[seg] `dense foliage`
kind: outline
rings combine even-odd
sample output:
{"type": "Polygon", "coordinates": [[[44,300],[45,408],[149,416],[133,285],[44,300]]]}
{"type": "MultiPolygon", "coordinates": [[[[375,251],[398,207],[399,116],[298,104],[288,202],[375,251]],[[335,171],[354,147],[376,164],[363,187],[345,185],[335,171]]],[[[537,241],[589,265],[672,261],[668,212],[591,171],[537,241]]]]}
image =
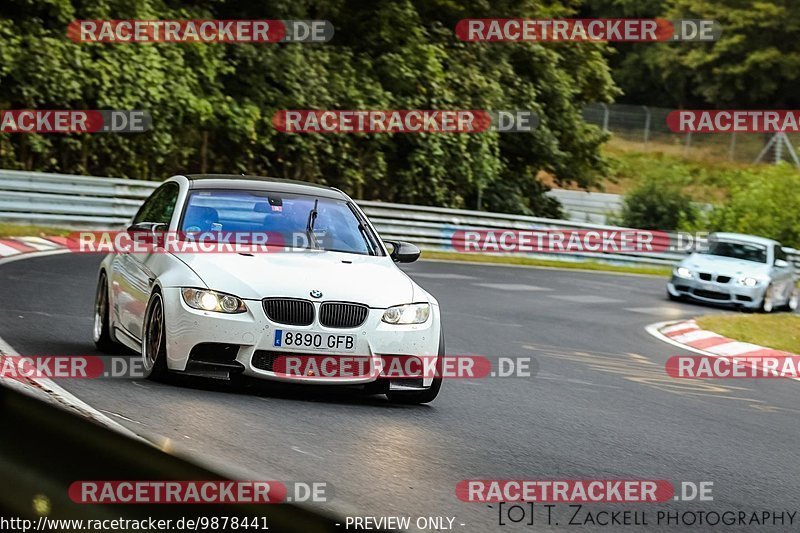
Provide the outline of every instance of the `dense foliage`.
{"type": "Polygon", "coordinates": [[[542,7],[540,2],[520,0],[401,0],[382,2],[363,0],[316,1],[217,0],[206,2],[181,0],[4,0],[0,5],[0,109],[148,109],[155,125],[149,133],[130,135],[0,135],[0,167],[156,179],[180,172],[241,172],[303,179],[337,186],[361,198],[474,208],[480,198],[484,209],[557,216],[558,205],[542,196],[545,188],[535,177],[541,172],[587,187],[604,174],[605,164],[598,151],[605,135],[582,121],[580,111],[584,102],[609,101],[616,92],[604,55],[606,46],[586,43],[504,44],[462,43],[452,35],[458,19],[511,13],[525,17],[570,16],[570,7],[542,7]],[[539,130],[528,134],[388,135],[279,134],[270,120],[277,109],[531,109],[541,115],[539,130]],[[153,19],[157,18],[280,19],[329,19],[336,28],[331,44],[76,44],[66,38],[66,26],[74,19],[153,19]]]}
{"type": "Polygon", "coordinates": [[[714,164],[681,161],[678,157],[635,154],[625,154],[616,158],[612,172],[622,181],[627,181],[632,172],[638,172],[636,184],[625,197],[623,213],[616,222],[625,226],[653,229],[677,229],[687,231],[726,231],[758,235],[778,240],[785,245],[800,248],[800,212],[797,208],[800,203],[800,172],[789,164],[753,166],[714,164]]]}
{"type": "Polygon", "coordinates": [[[625,196],[621,216],[621,224],[626,227],[656,230],[676,230],[682,225],[694,223],[697,217],[697,209],[692,205],[690,197],[682,191],[680,187],[673,183],[659,181],[654,179],[645,179],[625,196]]]}
{"type": "Polygon", "coordinates": [[[796,38],[800,27],[800,4],[795,0],[586,0],[582,13],[586,16],[611,17],[661,17],[669,19],[709,19],[718,21],[722,29],[721,39],[711,43],[661,43],[653,45],[625,44],[613,45],[617,53],[611,59],[615,80],[623,91],[622,102],[663,107],[711,108],[794,109],[800,106],[800,96],[796,89],[800,80],[800,41],[796,38]]]}
{"type": "Polygon", "coordinates": [[[715,208],[702,223],[704,227],[714,231],[730,231],[764,236],[778,240],[784,245],[800,248],[800,212],[797,207],[800,203],[800,174],[791,166],[784,164],[762,169],[757,177],[751,172],[744,172],[735,181],[731,190],[729,199],[715,208]]]}

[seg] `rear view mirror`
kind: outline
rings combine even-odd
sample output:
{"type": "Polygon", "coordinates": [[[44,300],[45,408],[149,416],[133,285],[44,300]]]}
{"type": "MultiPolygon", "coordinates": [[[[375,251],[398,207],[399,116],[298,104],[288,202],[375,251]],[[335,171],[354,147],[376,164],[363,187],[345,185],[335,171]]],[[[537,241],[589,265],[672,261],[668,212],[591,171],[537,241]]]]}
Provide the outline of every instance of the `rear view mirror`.
{"type": "Polygon", "coordinates": [[[780,268],[785,268],[789,266],[788,262],[782,259],[775,259],[774,264],[775,267],[780,268]]]}

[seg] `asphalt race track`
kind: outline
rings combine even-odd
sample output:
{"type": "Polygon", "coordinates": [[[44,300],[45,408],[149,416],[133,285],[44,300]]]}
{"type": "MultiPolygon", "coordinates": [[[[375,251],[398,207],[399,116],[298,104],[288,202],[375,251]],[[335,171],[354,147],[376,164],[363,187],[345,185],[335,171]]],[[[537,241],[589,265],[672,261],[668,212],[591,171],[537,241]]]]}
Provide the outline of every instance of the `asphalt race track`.
{"type": "MultiPolygon", "coordinates": [[[[650,336],[643,328],[650,324],[719,310],[666,301],[663,280],[647,277],[423,261],[404,268],[441,301],[448,353],[534,357],[538,371],[534,377],[446,381],[438,399],[431,406],[403,407],[389,405],[383,398],[346,393],[272,391],[267,385],[250,390],[230,390],[195,382],[179,386],[132,379],[66,380],[59,383],[79,398],[163,447],[208,463],[239,469],[252,479],[325,480],[334,486],[335,497],[329,508],[345,515],[455,516],[455,531],[535,530],[532,526],[498,527],[498,505],[459,502],[454,487],[462,479],[594,479],[629,478],[714,482],[714,502],[627,505],[623,507],[600,504],[585,505],[586,510],[617,509],[649,510],[649,531],[677,528],[654,524],[655,509],[710,511],[790,511],[800,495],[800,473],[797,450],[800,445],[800,383],[789,380],[678,381],[665,376],[664,361],[683,352],[650,336]]],[[[0,264],[0,336],[22,355],[95,354],[91,333],[95,276],[100,257],[63,254],[0,264]]],[[[572,513],[567,504],[555,507],[553,529],[564,529],[572,513]]],[[[544,530],[543,513],[536,518],[536,530],[544,530]]],[[[788,529],[788,525],[760,529],[776,531],[788,529]]],[[[713,529],[695,525],[697,532],[713,529]]]]}

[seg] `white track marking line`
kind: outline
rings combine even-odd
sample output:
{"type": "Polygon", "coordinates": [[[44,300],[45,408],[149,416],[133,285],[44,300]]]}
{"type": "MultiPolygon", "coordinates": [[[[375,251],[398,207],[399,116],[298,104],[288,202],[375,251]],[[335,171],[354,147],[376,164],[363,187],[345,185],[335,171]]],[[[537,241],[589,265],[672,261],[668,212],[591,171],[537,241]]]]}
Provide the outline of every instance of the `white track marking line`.
{"type": "Polygon", "coordinates": [[[498,290],[509,291],[550,291],[554,289],[526,284],[506,283],[472,283],[476,286],[498,290]]]}
{"type": "MultiPolygon", "coordinates": [[[[34,393],[38,392],[46,394],[50,401],[70,408],[87,418],[93,420],[128,436],[145,442],[149,442],[78,398],[48,378],[28,378],[35,385],[23,385],[28,392],[34,393]]],[[[0,259],[0,265],[19,260],[68,252],[70,250],[60,249],[49,251],[28,253],[0,259]]],[[[19,353],[14,350],[5,340],[0,337],[0,353],[7,356],[20,357],[19,353]]]]}
{"type": "Polygon", "coordinates": [[[625,300],[616,299],[593,295],[551,295],[547,297],[574,303],[594,304],[605,303],[611,303],[622,302],[625,300]]]}
{"type": "Polygon", "coordinates": [[[490,267],[531,269],[542,270],[555,270],[565,272],[585,273],[621,276],[643,277],[652,279],[655,278],[663,278],[663,276],[658,274],[647,274],[623,272],[608,271],[577,268],[570,268],[554,266],[545,266],[503,263],[496,263],[480,261],[437,259],[421,257],[419,262],[445,263],[464,266],[465,265],[474,265],[490,267]]]}
{"type": "Polygon", "coordinates": [[[661,307],[644,307],[624,308],[624,310],[637,313],[677,317],[685,314],[689,311],[673,307],[663,306],[661,307]]]}
{"type": "Polygon", "coordinates": [[[13,240],[17,241],[23,244],[34,248],[39,251],[46,250],[50,250],[58,248],[62,248],[57,243],[38,237],[14,237],[13,240]]]}
{"type": "Polygon", "coordinates": [[[38,252],[34,252],[18,254],[12,255],[13,256],[0,257],[0,265],[20,260],[61,254],[70,252],[69,250],[61,248],[62,249],[56,249],[38,252]]]}
{"type": "Polygon", "coordinates": [[[409,275],[413,277],[417,277],[435,279],[463,280],[473,279],[477,279],[476,277],[459,274],[434,273],[416,272],[405,272],[409,275]]]}
{"type": "MultiPolygon", "coordinates": [[[[143,440],[143,439],[131,431],[81,400],[64,389],[49,378],[26,378],[37,386],[35,387],[28,385],[33,391],[39,390],[45,392],[48,396],[51,402],[64,405],[71,408],[85,417],[100,423],[120,432],[128,436],[143,440]]],[[[4,356],[21,357],[4,339],[0,338],[0,351],[4,356]]]]}

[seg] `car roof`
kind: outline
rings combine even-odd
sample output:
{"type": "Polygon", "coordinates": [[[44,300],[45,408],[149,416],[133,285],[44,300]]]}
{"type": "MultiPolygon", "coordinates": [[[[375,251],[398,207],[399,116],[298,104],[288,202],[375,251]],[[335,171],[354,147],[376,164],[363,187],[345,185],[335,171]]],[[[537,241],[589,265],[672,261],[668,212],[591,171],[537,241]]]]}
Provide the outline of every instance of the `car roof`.
{"type": "Polygon", "coordinates": [[[709,235],[709,238],[714,238],[725,241],[734,241],[748,243],[758,244],[766,246],[775,245],[780,245],[779,241],[751,235],[735,233],[716,232],[709,235]]]}
{"type": "Polygon", "coordinates": [[[337,199],[347,199],[346,195],[340,190],[335,188],[303,181],[261,176],[226,174],[189,174],[184,176],[189,180],[189,188],[194,189],[250,189],[289,193],[305,194],[337,199]]]}

